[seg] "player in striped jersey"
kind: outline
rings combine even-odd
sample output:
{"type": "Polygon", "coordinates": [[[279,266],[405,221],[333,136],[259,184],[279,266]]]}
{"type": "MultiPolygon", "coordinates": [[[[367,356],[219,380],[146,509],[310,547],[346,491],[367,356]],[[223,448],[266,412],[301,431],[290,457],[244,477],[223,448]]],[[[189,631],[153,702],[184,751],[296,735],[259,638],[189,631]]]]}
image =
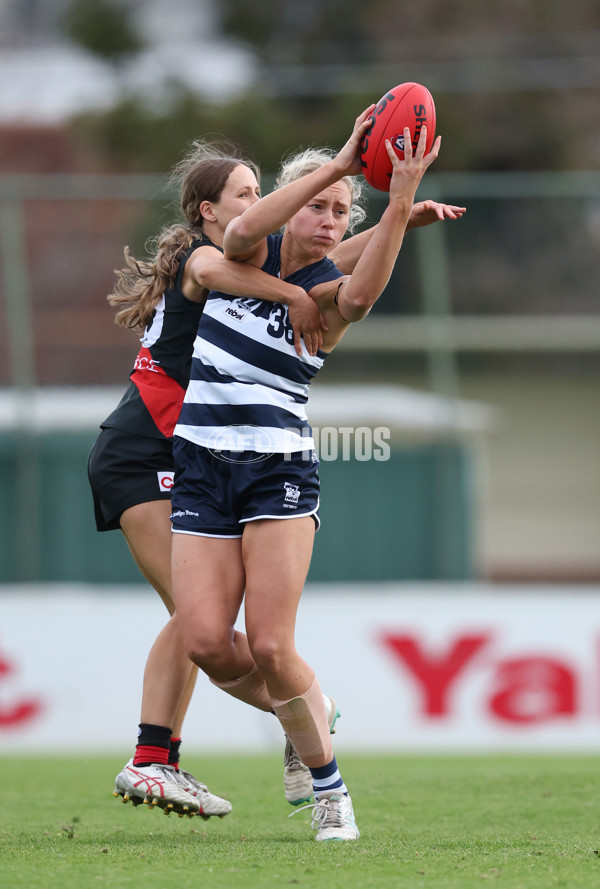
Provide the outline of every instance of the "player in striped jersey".
{"type": "Polygon", "coordinates": [[[319,504],[318,465],[305,412],[310,382],[351,323],[363,319],[386,286],[404,237],[419,180],[440,151],[439,136],[429,154],[424,155],[426,132],[423,127],[414,158],[409,147],[401,162],[387,142],[393,172],[388,205],[350,276],[343,276],[327,257],[339,246],[354,211],[360,140],[370,121],[369,109],[357,119],[351,139],[335,157],[311,152],[298,160],[288,182],[230,222],[224,238],[225,256],[254,265],[310,291],[326,321],[322,351],[315,356],[294,353],[286,310],[257,300],[239,300],[222,293],[210,293],[195,343],[191,377],[174,437],[175,479],[173,494],[173,591],[181,634],[189,656],[220,686],[233,695],[259,671],[266,682],[270,703],[302,760],[312,773],[315,800],[313,818],[318,840],[356,840],[359,836],[350,799],[333,754],[326,711],[316,675],[294,648],[295,616],[311,558],[319,504]],[[235,631],[234,626],[244,595],[247,636],[235,631]],[[282,237],[268,234],[285,224],[282,237]]]}

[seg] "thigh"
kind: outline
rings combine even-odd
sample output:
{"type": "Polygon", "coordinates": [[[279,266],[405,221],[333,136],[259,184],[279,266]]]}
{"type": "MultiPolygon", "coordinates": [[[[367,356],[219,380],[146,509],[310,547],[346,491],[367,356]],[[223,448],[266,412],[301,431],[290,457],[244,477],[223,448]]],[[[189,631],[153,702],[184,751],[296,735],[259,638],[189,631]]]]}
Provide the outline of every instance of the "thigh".
{"type": "Polygon", "coordinates": [[[171,576],[171,535],[170,514],[171,506],[169,500],[157,500],[132,506],[123,512],[120,519],[121,528],[133,557],[141,572],[148,582],[157,590],[170,614],[174,611],[171,576]]]}
{"type": "Polygon", "coordinates": [[[244,570],[242,560],[240,538],[216,538],[175,532],[172,541],[172,570],[173,592],[181,633],[189,643],[194,636],[220,636],[228,633],[232,634],[244,594],[244,570]]]}
{"type": "Polygon", "coordinates": [[[246,628],[251,643],[266,632],[290,643],[293,641],[297,609],[310,564],[314,540],[315,524],[311,515],[303,518],[252,521],[245,525],[242,545],[246,580],[246,628]]]}

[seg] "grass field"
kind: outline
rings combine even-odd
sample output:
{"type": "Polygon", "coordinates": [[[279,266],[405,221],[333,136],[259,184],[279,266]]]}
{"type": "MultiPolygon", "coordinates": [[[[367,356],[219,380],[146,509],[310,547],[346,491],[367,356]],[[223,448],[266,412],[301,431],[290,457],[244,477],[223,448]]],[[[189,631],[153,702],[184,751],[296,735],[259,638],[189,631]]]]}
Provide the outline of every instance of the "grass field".
{"type": "Polygon", "coordinates": [[[277,755],[255,757],[188,757],[185,764],[216,791],[233,800],[234,812],[224,819],[188,819],[123,804],[112,796],[112,779],[124,763],[118,758],[0,758],[3,791],[0,819],[0,886],[33,889],[73,889],[139,887],[170,889],[256,889],[296,886],[300,889],[386,887],[393,889],[469,889],[490,884],[511,889],[600,888],[600,814],[598,758],[589,756],[513,756],[493,757],[339,756],[344,777],[351,790],[362,838],[357,843],[315,843],[308,810],[291,818],[281,790],[281,766],[277,755]]]}

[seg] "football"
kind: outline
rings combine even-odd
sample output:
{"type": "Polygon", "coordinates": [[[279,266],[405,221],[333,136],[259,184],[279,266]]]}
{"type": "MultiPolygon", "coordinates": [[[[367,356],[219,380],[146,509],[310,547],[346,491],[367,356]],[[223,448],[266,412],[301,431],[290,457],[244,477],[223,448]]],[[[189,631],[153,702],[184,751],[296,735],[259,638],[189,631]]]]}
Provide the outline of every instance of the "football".
{"type": "Polygon", "coordinates": [[[436,113],[432,95],[425,86],[414,82],[407,82],[394,87],[379,100],[372,114],[373,121],[363,138],[360,151],[363,174],[368,183],[380,191],[389,191],[391,175],[391,163],[385,147],[385,140],[389,139],[399,157],[404,158],[404,128],[409,127],[411,133],[413,153],[416,149],[421,129],[425,124],[427,128],[426,154],[430,151],[435,137],[436,113]]]}

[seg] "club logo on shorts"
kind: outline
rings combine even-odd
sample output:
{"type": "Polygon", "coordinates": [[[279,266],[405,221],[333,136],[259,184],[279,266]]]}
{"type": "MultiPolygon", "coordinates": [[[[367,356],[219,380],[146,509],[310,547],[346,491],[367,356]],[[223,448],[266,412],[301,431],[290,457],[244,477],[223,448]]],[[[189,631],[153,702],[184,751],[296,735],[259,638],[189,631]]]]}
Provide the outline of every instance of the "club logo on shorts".
{"type": "Polygon", "coordinates": [[[294,509],[297,507],[300,495],[300,489],[298,485],[285,482],[284,487],[286,492],[284,497],[283,506],[287,508],[294,509]]]}
{"type": "Polygon", "coordinates": [[[170,492],[173,486],[174,478],[174,471],[159,471],[157,473],[159,488],[160,492],[170,492]]]}

